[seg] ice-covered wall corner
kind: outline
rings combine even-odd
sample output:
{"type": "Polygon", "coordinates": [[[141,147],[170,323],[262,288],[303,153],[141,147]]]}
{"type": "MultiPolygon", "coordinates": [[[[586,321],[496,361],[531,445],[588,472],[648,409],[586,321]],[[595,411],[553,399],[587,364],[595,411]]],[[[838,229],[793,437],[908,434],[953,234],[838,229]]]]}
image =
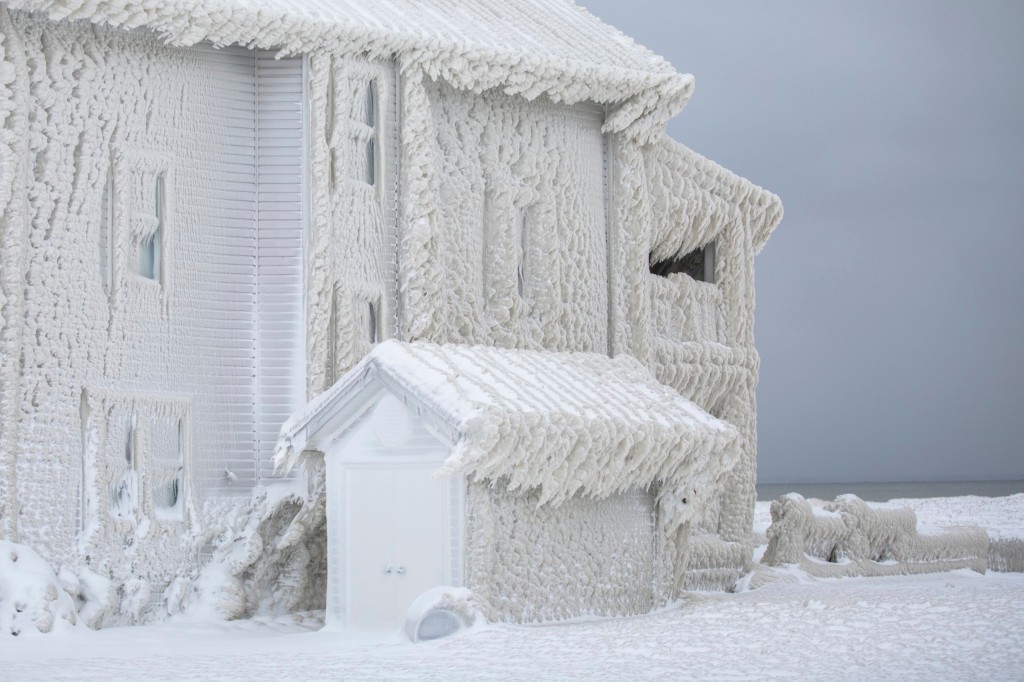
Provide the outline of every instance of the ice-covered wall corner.
{"type": "Polygon", "coordinates": [[[648,363],[657,378],[713,414],[737,426],[743,436],[742,456],[720,487],[708,493],[708,503],[694,524],[685,583],[726,587],[746,570],[755,495],[756,423],[755,392],[759,360],[753,341],[754,257],[782,216],[780,199],[663,135],[643,146],[621,136],[612,136],[612,214],[609,236],[612,263],[611,312],[612,347],[615,353],[629,353],[648,363]],[[655,275],[649,265],[675,259],[714,244],[714,269],[708,281],[697,281],[687,274],[655,275]]]}
{"type": "Polygon", "coordinates": [[[310,56],[309,79],[310,101],[310,151],[312,202],[307,293],[307,385],[309,397],[317,396],[364,356],[376,342],[398,335],[397,252],[397,171],[396,75],[394,63],[349,59],[329,53],[317,53],[310,56]]]}
{"type": "Polygon", "coordinates": [[[869,576],[935,572],[966,568],[985,573],[989,551],[989,539],[984,529],[971,527],[919,528],[916,515],[911,509],[874,509],[854,495],[843,495],[822,506],[818,507],[794,492],[776,500],[771,504],[772,523],[767,532],[768,546],[762,560],[766,565],[797,564],[810,574],[825,577],[864,575],[869,576]]]}
{"type": "Polygon", "coordinates": [[[29,218],[26,198],[21,189],[26,184],[28,105],[28,82],[26,57],[19,33],[14,27],[6,7],[0,5],[0,537],[13,541],[18,540],[17,505],[17,471],[16,458],[20,417],[20,386],[22,322],[24,314],[24,261],[29,218]]]}
{"type": "MultiPolygon", "coordinates": [[[[41,15],[9,10],[0,5],[0,373],[0,534],[29,546],[53,566],[111,581],[114,606],[95,622],[128,623],[159,616],[174,599],[174,581],[194,576],[207,527],[204,501],[219,494],[235,495],[254,479],[252,397],[237,389],[251,379],[255,350],[244,314],[228,315],[208,302],[250,304],[252,286],[224,263],[252,254],[231,252],[224,246],[252,244],[243,227],[223,218],[232,188],[220,180],[227,153],[236,120],[224,114],[234,102],[221,94],[209,49],[172,49],[149,31],[118,31],[84,22],[51,22],[41,15]],[[216,424],[204,415],[229,415],[216,424]]],[[[81,596],[100,582],[80,579],[81,596]]],[[[243,178],[254,169],[234,166],[230,170],[243,178]]],[[[244,91],[244,76],[236,75],[237,92],[244,91]]]]}

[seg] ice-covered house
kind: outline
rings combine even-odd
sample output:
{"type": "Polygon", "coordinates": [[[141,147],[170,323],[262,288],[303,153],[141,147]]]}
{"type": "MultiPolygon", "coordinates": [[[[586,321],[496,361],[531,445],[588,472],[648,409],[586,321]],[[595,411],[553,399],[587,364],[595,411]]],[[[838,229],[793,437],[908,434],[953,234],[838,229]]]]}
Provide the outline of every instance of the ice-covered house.
{"type": "MultiPolygon", "coordinates": [[[[544,450],[582,483],[549,497],[534,473],[508,466],[462,469],[459,557],[445,578],[472,587],[488,616],[513,620],[644,611],[688,586],[727,588],[749,565],[754,490],[756,353],[753,343],[753,260],[782,216],[779,199],[664,136],[664,125],[690,98],[694,80],[566,0],[270,0],[166,1],[0,0],[0,536],[35,548],[85,600],[100,600],[109,622],[146,617],[181,602],[201,567],[246,527],[253,531],[227,559],[240,614],[256,608],[269,584],[324,600],[320,480],[323,469],[311,459],[311,494],[291,520],[245,506],[253,490],[279,481],[272,457],[282,423],[326,404],[305,405],[332,386],[333,404],[379,408],[380,398],[358,397],[351,369],[379,345],[362,367],[384,367],[402,352],[488,360],[470,380],[484,386],[514,362],[600,384],[605,376],[624,391],[599,394],[603,410],[628,412],[630,391],[664,398],[618,424],[623,434],[674,433],[641,450],[594,437],[594,452],[544,450]],[[493,591],[501,577],[480,567],[510,560],[513,546],[479,562],[485,538],[534,533],[536,546],[557,547],[559,537],[630,538],[598,578],[615,583],[604,592],[573,576],[544,576],[565,599],[558,603],[493,591]],[[598,467],[631,472],[614,483],[598,467]]],[[[407,389],[401,409],[422,403],[414,424],[456,454],[455,402],[431,406],[405,374],[379,371],[407,389]]],[[[588,540],[559,555],[566,566],[598,556],[588,540]]],[[[358,420],[332,434],[343,440],[358,436],[358,420]]]]}

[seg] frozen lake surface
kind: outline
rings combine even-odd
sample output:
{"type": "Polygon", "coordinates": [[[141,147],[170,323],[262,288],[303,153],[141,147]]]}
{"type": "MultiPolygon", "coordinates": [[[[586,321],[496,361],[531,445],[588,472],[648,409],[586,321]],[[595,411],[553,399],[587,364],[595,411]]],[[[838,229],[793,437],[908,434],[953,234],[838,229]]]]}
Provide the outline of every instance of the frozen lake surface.
{"type": "MultiPolygon", "coordinates": [[[[351,679],[526,680],[549,679],[820,679],[841,680],[922,679],[1024,679],[1024,574],[956,572],[923,576],[821,580],[797,574],[798,583],[780,583],[738,594],[694,593],[673,606],[645,616],[523,627],[493,625],[433,643],[409,644],[397,635],[361,639],[343,632],[316,632],[316,617],[265,618],[233,623],[185,621],[145,627],[69,632],[0,641],[3,680],[243,680],[266,679],[327,680],[351,679]]],[[[1005,498],[958,498],[913,501],[921,521],[935,526],[952,520],[985,526],[1001,536],[1024,536],[1024,494],[1005,498]]],[[[768,504],[758,503],[758,523],[763,524],[768,504]]]]}

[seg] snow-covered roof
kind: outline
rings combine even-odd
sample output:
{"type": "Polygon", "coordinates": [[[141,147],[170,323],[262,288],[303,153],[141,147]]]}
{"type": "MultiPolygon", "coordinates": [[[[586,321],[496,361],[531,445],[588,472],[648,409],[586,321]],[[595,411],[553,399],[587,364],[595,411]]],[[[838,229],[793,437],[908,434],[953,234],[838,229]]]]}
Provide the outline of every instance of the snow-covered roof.
{"type": "Polygon", "coordinates": [[[735,220],[740,220],[749,228],[754,254],[759,253],[783,217],[783,205],[778,196],[697,153],[664,134],[656,142],[645,149],[655,210],[651,212],[655,221],[652,237],[651,252],[654,260],[664,260],[682,255],[711,241],[724,226],[735,220]]]}
{"type": "Polygon", "coordinates": [[[540,488],[542,503],[559,503],[576,494],[601,497],[661,481],[674,490],[704,489],[726,474],[738,456],[739,434],[734,426],[715,418],[658,381],[638,361],[626,355],[613,358],[598,354],[511,350],[492,347],[383,342],[334,385],[283,425],[274,460],[279,467],[291,467],[303,450],[317,449],[339,435],[358,414],[352,403],[366,400],[365,386],[373,381],[440,418],[440,430],[454,446],[439,474],[463,473],[475,480],[507,480],[510,491],[540,488]]]}
{"type": "Polygon", "coordinates": [[[532,99],[543,94],[558,102],[574,103],[588,100],[616,106],[606,121],[606,130],[643,133],[647,140],[684,106],[693,89],[693,76],[677,73],[669,63],[568,0],[296,0],[165,0],[157,3],[140,0],[3,0],[10,8],[44,12],[52,19],[82,19],[127,29],[146,27],[163,35],[173,45],[190,45],[206,40],[218,45],[237,44],[289,52],[325,51],[384,59],[397,56],[403,67],[420,67],[433,78],[443,78],[457,87],[476,91],[497,88],[532,99]]]}

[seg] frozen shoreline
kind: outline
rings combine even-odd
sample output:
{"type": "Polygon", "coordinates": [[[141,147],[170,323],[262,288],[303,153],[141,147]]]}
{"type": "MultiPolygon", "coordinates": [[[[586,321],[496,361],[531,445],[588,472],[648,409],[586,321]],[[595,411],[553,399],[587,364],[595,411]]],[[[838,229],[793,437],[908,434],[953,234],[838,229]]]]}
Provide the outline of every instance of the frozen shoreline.
{"type": "MultiPolygon", "coordinates": [[[[9,638],[0,641],[5,680],[160,680],[343,679],[661,679],[826,678],[835,679],[1019,679],[1024,663],[1024,574],[958,572],[883,578],[816,579],[799,574],[797,582],[776,584],[738,594],[692,593],[671,607],[644,616],[521,627],[494,625],[436,642],[409,645],[396,635],[360,638],[341,632],[315,632],[316,618],[265,618],[230,623],[186,620],[160,625],[9,638]]],[[[983,526],[994,537],[1024,537],[1024,493],[1004,498],[940,498],[893,501],[884,505],[913,507],[922,525],[966,524],[983,526]]],[[[756,523],[765,524],[769,503],[758,503],[756,523]]]]}

